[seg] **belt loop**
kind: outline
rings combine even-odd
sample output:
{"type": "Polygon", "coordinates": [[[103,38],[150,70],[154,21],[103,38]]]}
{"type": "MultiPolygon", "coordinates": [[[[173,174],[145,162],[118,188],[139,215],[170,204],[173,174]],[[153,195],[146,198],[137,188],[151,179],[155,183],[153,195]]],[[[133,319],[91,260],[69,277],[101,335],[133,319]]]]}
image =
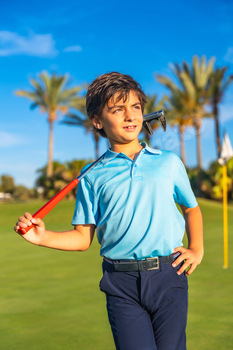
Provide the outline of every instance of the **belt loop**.
{"type": "Polygon", "coordinates": [[[175,253],[173,255],[174,262],[181,254],[179,251],[175,253]]]}

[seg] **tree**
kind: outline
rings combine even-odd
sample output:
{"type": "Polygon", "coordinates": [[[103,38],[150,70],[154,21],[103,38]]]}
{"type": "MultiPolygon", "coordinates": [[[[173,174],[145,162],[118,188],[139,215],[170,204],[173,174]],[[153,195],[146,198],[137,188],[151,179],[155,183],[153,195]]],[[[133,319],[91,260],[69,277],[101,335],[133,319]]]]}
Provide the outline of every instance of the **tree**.
{"type": "Polygon", "coordinates": [[[87,133],[92,132],[93,132],[94,141],[95,145],[95,154],[96,160],[99,156],[99,143],[100,137],[98,133],[93,131],[93,125],[91,121],[88,117],[86,113],[86,108],[85,110],[86,103],[84,98],[76,98],[72,106],[74,108],[78,111],[79,114],[71,112],[64,116],[64,118],[61,122],[62,124],[71,125],[75,126],[82,127],[86,130],[87,133]]]}
{"type": "Polygon", "coordinates": [[[223,96],[225,91],[232,81],[233,79],[233,75],[228,76],[227,80],[226,78],[225,80],[225,74],[227,70],[227,66],[222,68],[218,68],[214,71],[211,73],[208,85],[208,91],[210,102],[211,106],[212,104],[212,109],[215,121],[216,144],[217,150],[217,155],[218,159],[220,157],[221,149],[221,143],[219,129],[219,111],[218,106],[221,101],[222,103],[223,96]]]}
{"type": "Polygon", "coordinates": [[[12,177],[8,175],[3,175],[1,176],[0,187],[0,191],[5,192],[3,193],[8,193],[13,194],[15,187],[15,183],[13,177],[12,177]]]}
{"type": "Polygon", "coordinates": [[[188,113],[189,111],[189,104],[188,102],[189,96],[181,90],[177,90],[175,91],[171,91],[171,95],[169,97],[165,95],[164,99],[166,100],[165,107],[165,113],[168,121],[171,126],[174,126],[178,124],[178,130],[180,138],[180,151],[181,159],[185,166],[186,166],[185,148],[184,141],[184,133],[187,126],[190,125],[191,118],[188,113]]]}
{"type": "Polygon", "coordinates": [[[14,199],[21,200],[27,200],[31,198],[35,197],[35,193],[33,189],[29,189],[24,186],[20,185],[18,186],[16,186],[13,194],[14,198],[14,199]]]}
{"type": "Polygon", "coordinates": [[[171,66],[180,86],[178,86],[170,79],[161,75],[157,75],[156,78],[171,91],[177,91],[181,88],[188,101],[188,116],[192,118],[192,124],[196,130],[197,144],[198,168],[202,168],[201,151],[201,135],[202,119],[205,117],[212,117],[213,115],[205,110],[205,106],[208,101],[208,96],[207,87],[210,76],[213,70],[213,66],[215,57],[211,58],[207,64],[205,55],[200,59],[196,56],[194,56],[192,62],[192,69],[189,68],[188,64],[184,61],[180,68],[178,62],[171,66]]]}
{"type": "Polygon", "coordinates": [[[178,130],[180,138],[180,149],[181,159],[185,166],[186,164],[185,153],[184,138],[183,136],[186,128],[190,123],[191,118],[190,111],[192,106],[192,102],[189,93],[182,88],[176,84],[169,78],[165,76],[157,74],[156,77],[157,80],[166,87],[167,87],[170,93],[169,97],[165,94],[164,99],[165,102],[164,105],[166,117],[172,127],[178,124],[178,130]]]}
{"type": "MultiPolygon", "coordinates": [[[[162,101],[157,102],[157,95],[148,95],[146,96],[147,102],[145,105],[144,111],[143,113],[144,115],[152,113],[163,109],[164,107],[164,99],[160,100],[162,101]]],[[[149,146],[150,144],[151,135],[144,127],[141,132],[142,132],[144,136],[144,140],[146,141],[149,146]]],[[[151,123],[152,130],[156,130],[160,125],[157,120],[156,122],[151,123]]]]}
{"type": "MultiPolygon", "coordinates": [[[[223,167],[217,162],[219,161],[215,161],[210,164],[208,171],[207,169],[207,173],[209,177],[209,181],[203,181],[201,186],[203,191],[209,193],[211,199],[222,200],[223,196],[223,167]]],[[[233,158],[231,158],[227,163],[227,193],[228,199],[233,199],[233,158]]]]}
{"type": "MultiPolygon", "coordinates": [[[[67,162],[63,164],[57,161],[53,161],[53,176],[49,178],[46,177],[47,166],[37,170],[37,173],[39,173],[39,176],[36,181],[36,187],[41,189],[41,192],[44,198],[49,199],[51,198],[65,187],[69,183],[75,178],[79,176],[82,168],[87,165],[91,161],[81,160],[74,160],[70,162],[67,162]]],[[[76,187],[66,196],[71,199],[75,198],[76,187]]]]}
{"type": "Polygon", "coordinates": [[[52,157],[53,149],[53,124],[58,118],[59,114],[66,114],[73,102],[73,100],[77,95],[81,88],[76,86],[77,87],[68,88],[69,82],[67,74],[63,75],[57,75],[54,73],[50,76],[48,72],[44,71],[39,76],[39,81],[30,78],[30,82],[33,88],[33,91],[29,91],[21,90],[16,91],[16,95],[28,98],[33,101],[29,109],[33,109],[39,107],[42,113],[47,113],[48,117],[49,129],[49,143],[48,160],[48,164],[46,176],[51,177],[53,173],[52,157]]]}

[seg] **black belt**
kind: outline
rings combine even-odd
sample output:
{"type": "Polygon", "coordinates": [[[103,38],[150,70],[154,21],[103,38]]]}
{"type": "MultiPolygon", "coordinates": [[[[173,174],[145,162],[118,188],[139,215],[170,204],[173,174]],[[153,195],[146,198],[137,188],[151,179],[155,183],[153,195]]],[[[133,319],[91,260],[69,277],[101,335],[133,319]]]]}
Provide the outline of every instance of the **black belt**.
{"type": "Polygon", "coordinates": [[[105,261],[113,266],[116,271],[120,271],[124,272],[128,271],[135,271],[152,270],[159,269],[160,264],[161,260],[164,264],[172,263],[180,254],[181,253],[176,253],[175,255],[171,254],[171,255],[161,257],[147,258],[144,260],[111,260],[105,257],[104,256],[104,261],[105,261]]]}

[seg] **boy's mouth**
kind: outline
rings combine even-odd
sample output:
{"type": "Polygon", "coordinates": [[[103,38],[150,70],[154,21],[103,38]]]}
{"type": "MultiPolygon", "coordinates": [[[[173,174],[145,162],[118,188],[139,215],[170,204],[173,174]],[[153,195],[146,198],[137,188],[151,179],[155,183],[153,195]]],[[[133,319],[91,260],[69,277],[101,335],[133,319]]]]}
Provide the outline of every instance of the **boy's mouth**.
{"type": "Polygon", "coordinates": [[[137,126],[135,125],[131,125],[123,127],[126,131],[135,131],[137,126]]]}

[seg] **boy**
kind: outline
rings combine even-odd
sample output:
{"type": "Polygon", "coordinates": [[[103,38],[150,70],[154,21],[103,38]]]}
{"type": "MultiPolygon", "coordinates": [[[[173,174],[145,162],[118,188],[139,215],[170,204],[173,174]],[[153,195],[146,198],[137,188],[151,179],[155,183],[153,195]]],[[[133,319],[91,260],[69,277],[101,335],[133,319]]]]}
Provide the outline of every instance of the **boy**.
{"type": "Polygon", "coordinates": [[[186,350],[185,332],[187,317],[187,278],[201,262],[203,255],[202,215],[193,193],[183,164],[173,152],[149,148],[145,143],[139,144],[138,137],[142,127],[144,106],[146,102],[146,98],[139,84],[130,76],[114,72],[99,76],[88,88],[86,105],[88,115],[94,127],[102,136],[107,137],[111,145],[101,162],[79,182],[75,212],[73,220],[74,229],[63,233],[59,233],[45,230],[44,223],[39,219],[33,219],[29,212],[19,219],[15,227],[16,232],[21,227],[26,227],[32,223],[37,225],[22,237],[34,244],[65,250],[86,250],[90,246],[96,227],[98,239],[101,245],[100,253],[103,258],[103,277],[100,283],[100,289],[106,293],[108,316],[117,350],[186,350]],[[186,227],[189,243],[188,250],[182,246],[182,239],[186,227]],[[176,202],[180,205],[184,218],[180,213],[176,206],[176,202]]]}

